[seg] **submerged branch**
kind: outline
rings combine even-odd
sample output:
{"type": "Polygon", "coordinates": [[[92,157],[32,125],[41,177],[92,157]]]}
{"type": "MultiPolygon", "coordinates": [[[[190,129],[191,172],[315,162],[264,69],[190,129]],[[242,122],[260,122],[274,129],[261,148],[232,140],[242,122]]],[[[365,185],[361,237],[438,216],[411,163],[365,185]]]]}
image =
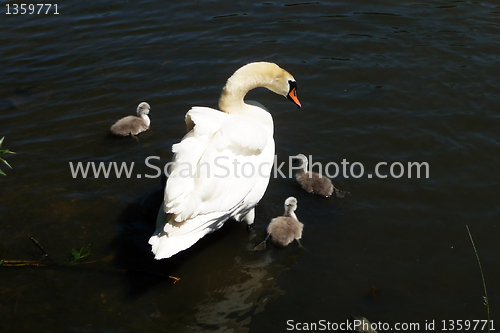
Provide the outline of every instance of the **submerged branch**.
{"type": "Polygon", "coordinates": [[[41,261],[25,260],[0,260],[0,266],[11,267],[16,267],[35,266],[47,267],[51,265],[44,263],[39,262],[41,261]]]}

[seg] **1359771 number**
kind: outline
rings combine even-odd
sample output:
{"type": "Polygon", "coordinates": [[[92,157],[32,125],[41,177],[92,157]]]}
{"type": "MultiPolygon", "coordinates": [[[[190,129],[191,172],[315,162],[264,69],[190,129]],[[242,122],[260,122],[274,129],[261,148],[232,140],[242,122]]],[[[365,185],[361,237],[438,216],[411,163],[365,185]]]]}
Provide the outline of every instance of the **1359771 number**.
{"type": "Polygon", "coordinates": [[[12,15],[39,14],[54,14],[59,15],[57,4],[6,4],[7,10],[6,15],[12,15]]]}
{"type": "MultiPolygon", "coordinates": [[[[484,331],[488,326],[488,320],[442,320],[442,331],[454,331],[471,330],[476,331],[474,330],[479,330],[484,331]]],[[[493,319],[489,323],[491,331],[494,331],[493,324],[493,319]]]]}

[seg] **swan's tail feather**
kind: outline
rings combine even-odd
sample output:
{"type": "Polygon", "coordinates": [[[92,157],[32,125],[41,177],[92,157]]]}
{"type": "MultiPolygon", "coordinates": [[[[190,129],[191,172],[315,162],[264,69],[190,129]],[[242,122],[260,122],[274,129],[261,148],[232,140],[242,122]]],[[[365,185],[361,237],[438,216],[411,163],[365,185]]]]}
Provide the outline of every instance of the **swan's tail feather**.
{"type": "Polygon", "coordinates": [[[222,227],[225,221],[229,219],[235,211],[212,213],[204,215],[199,215],[191,219],[179,223],[174,221],[173,216],[163,213],[163,205],[160,209],[157,220],[157,229],[154,235],[149,239],[149,243],[152,247],[152,251],[155,255],[155,259],[160,259],[169,258],[181,251],[185,250],[192,246],[200,239],[206,235],[222,227]]]}
{"type": "Polygon", "coordinates": [[[196,233],[192,233],[186,234],[182,236],[176,237],[170,237],[166,234],[160,234],[154,235],[150,238],[149,243],[152,247],[152,251],[155,255],[156,260],[162,259],[169,258],[181,251],[185,250],[193,245],[200,239],[208,233],[210,232],[206,229],[200,232],[196,233]]]}

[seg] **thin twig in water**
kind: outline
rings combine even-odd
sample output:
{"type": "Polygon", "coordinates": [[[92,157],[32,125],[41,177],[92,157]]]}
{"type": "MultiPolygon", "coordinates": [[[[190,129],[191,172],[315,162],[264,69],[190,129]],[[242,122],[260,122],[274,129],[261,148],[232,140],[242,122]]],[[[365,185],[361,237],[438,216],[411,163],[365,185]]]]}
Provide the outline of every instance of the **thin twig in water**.
{"type": "Polygon", "coordinates": [[[29,266],[46,267],[50,266],[50,265],[39,262],[41,261],[25,260],[1,260],[0,262],[0,266],[11,267],[20,267],[29,266]]]}
{"type": "Polygon", "coordinates": [[[30,237],[30,239],[35,245],[35,246],[41,250],[45,257],[48,257],[49,255],[36,239],[35,239],[32,237],[30,237]]]}
{"type": "Polygon", "coordinates": [[[482,268],[477,251],[471,234],[468,225],[466,225],[467,230],[477,259],[479,266],[483,284],[483,286],[485,294],[484,299],[484,303],[487,309],[488,325],[488,332],[490,332],[490,324],[491,326],[490,316],[489,305],[485,280],[482,268]]]}
{"type": "Polygon", "coordinates": [[[180,278],[173,276],[168,276],[169,278],[173,280],[173,284],[174,284],[179,281],[180,281],[180,278]]]}

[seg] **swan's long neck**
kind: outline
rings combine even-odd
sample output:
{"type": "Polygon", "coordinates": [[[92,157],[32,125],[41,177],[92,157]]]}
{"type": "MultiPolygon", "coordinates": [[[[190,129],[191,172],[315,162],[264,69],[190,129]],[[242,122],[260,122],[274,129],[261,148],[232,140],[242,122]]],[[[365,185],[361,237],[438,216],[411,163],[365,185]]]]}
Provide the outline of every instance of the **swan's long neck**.
{"type": "Polygon", "coordinates": [[[286,96],[288,84],[287,81],[285,71],[275,64],[263,62],[259,62],[246,65],[237,70],[228,80],[222,92],[219,102],[219,107],[221,111],[228,113],[243,113],[247,105],[244,101],[245,95],[251,90],[258,87],[265,87],[276,93],[286,96]]]}
{"type": "Polygon", "coordinates": [[[300,159],[301,167],[300,165],[301,169],[300,172],[308,172],[307,168],[308,166],[308,162],[307,157],[303,156],[301,156],[300,159]]]}
{"type": "Polygon", "coordinates": [[[149,128],[150,124],[150,118],[147,116],[149,115],[143,114],[139,116],[141,117],[139,118],[142,118],[145,122],[146,126],[148,126],[149,128]]]}
{"type": "Polygon", "coordinates": [[[297,207],[291,206],[285,206],[285,209],[284,216],[293,217],[291,218],[297,219],[297,217],[294,212],[296,208],[297,207]]]}
{"type": "Polygon", "coordinates": [[[253,86],[241,84],[234,84],[228,80],[228,82],[223,89],[221,96],[219,100],[219,107],[221,111],[228,113],[238,113],[239,110],[245,109],[246,103],[244,102],[244,98],[249,90],[256,88],[258,86],[253,86]]]}

